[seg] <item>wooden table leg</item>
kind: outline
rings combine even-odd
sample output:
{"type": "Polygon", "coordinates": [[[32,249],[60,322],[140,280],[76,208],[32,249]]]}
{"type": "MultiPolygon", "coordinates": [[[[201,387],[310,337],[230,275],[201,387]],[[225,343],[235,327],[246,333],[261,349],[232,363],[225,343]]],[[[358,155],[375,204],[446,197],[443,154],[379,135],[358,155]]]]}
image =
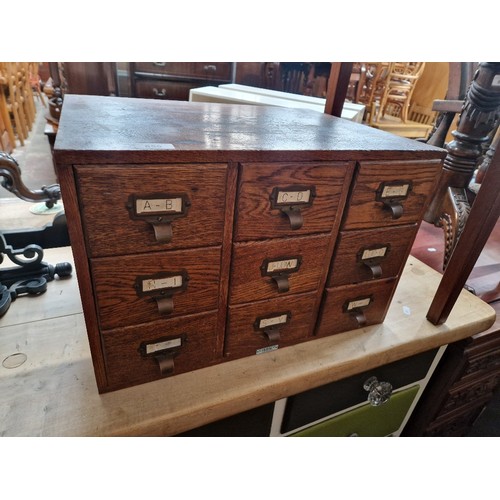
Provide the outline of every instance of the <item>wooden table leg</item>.
{"type": "Polygon", "coordinates": [[[466,224],[451,256],[439,286],[427,314],[427,319],[435,325],[443,324],[447,319],[452,309],[496,223],[500,215],[500,148],[497,148],[493,156],[478,193],[475,199],[466,224]]]}

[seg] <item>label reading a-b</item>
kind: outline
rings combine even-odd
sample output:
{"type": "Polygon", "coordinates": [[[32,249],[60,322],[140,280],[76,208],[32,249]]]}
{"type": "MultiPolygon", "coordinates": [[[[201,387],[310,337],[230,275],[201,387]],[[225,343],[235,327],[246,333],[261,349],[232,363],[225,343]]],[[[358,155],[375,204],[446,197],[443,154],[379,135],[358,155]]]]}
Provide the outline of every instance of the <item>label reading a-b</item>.
{"type": "Polygon", "coordinates": [[[180,198],[163,198],[141,199],[136,199],[136,211],[137,215],[153,214],[160,213],[183,213],[183,200],[180,198]]]}

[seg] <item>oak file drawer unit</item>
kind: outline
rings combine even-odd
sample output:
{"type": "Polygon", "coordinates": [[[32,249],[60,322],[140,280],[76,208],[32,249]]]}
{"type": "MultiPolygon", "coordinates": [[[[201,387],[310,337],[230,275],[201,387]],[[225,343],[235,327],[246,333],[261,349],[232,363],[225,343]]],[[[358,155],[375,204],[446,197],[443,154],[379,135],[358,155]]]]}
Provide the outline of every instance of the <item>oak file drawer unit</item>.
{"type": "Polygon", "coordinates": [[[244,357],[260,354],[323,336],[383,321],[445,151],[320,113],[295,109],[92,96],[66,95],[55,147],[55,158],[64,201],[98,388],[102,393],[244,357]]]}

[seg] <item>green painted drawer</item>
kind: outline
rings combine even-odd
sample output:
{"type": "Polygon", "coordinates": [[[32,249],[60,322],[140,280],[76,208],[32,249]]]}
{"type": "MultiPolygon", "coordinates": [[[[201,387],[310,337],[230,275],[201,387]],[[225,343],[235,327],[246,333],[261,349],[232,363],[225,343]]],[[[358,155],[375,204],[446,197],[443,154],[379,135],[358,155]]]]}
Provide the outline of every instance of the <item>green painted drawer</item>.
{"type": "Polygon", "coordinates": [[[294,437],[346,437],[356,435],[360,437],[374,437],[387,436],[399,429],[411,405],[419,390],[419,385],[416,385],[392,395],[388,402],[378,407],[372,406],[368,404],[338,416],[315,425],[291,435],[294,437]]]}

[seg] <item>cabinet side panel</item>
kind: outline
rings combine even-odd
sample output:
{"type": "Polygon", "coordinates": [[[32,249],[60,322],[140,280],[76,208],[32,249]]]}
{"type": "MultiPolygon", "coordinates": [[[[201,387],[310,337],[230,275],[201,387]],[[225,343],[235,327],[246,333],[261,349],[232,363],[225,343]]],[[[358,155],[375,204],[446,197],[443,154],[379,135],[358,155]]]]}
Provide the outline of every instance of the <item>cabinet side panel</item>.
{"type": "Polygon", "coordinates": [[[80,216],[74,172],[70,165],[57,165],[58,176],[67,220],[70,239],[78,281],[87,330],[97,384],[100,392],[106,388],[107,382],[96,312],[90,274],[89,264],[84,237],[84,233],[80,216]]]}

